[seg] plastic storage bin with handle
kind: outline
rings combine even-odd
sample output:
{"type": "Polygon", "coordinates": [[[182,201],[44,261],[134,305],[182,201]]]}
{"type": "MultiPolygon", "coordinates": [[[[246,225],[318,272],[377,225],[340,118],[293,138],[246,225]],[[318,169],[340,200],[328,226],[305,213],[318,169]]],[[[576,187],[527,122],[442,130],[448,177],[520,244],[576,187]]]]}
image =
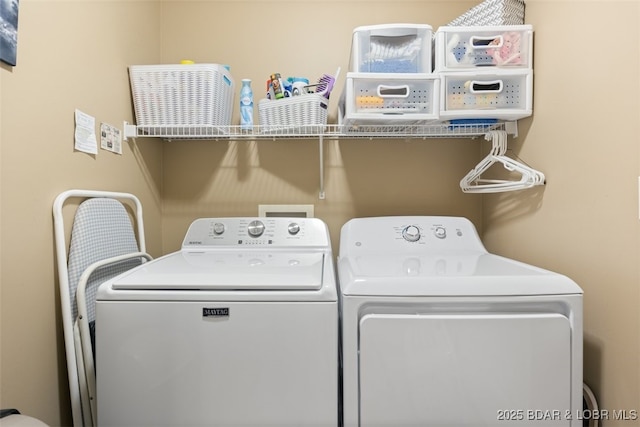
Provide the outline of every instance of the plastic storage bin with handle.
{"type": "Polygon", "coordinates": [[[442,73],[442,86],[440,106],[440,118],[445,120],[475,118],[490,119],[515,120],[532,115],[532,98],[533,72],[526,71],[483,73],[442,73]]]}
{"type": "Polygon", "coordinates": [[[436,121],[438,117],[440,78],[433,74],[404,73],[400,74],[374,73],[347,73],[346,85],[341,104],[341,112],[340,117],[341,123],[347,126],[360,125],[384,125],[407,124],[419,124],[436,121]]]}
{"type": "Polygon", "coordinates": [[[516,26],[495,26],[483,27],[479,26],[465,27],[439,27],[435,34],[435,68],[436,72],[445,71],[484,70],[493,68],[532,69],[533,44],[533,30],[531,25],[520,25],[516,26]]]}

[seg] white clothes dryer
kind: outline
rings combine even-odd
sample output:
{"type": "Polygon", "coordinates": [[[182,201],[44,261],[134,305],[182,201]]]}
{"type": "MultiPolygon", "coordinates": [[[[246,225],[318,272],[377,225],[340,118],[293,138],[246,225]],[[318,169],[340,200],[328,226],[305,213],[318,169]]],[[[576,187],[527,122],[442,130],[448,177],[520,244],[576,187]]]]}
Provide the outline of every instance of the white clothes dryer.
{"type": "Polygon", "coordinates": [[[471,222],[462,217],[416,217],[355,218],[343,225],[337,264],[341,301],[344,426],[353,427],[550,425],[557,426],[579,426],[582,407],[582,289],[568,277],[487,252],[471,222]]]}
{"type": "Polygon", "coordinates": [[[188,229],[180,251],[156,259],[100,285],[96,305],[97,406],[98,426],[108,426],[338,426],[339,351],[339,315],[334,265],[328,229],[321,220],[314,218],[207,218],[194,221],[188,229]]]}

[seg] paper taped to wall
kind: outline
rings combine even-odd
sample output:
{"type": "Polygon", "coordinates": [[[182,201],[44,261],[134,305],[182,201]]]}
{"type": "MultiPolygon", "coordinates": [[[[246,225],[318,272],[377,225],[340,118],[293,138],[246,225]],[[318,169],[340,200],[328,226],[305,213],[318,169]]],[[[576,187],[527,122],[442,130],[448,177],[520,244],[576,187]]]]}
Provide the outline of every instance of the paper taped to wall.
{"type": "Polygon", "coordinates": [[[101,139],[101,148],[105,150],[113,152],[118,154],[122,154],[121,133],[119,129],[109,124],[105,123],[101,123],[100,131],[101,139]]]}
{"type": "Polygon", "coordinates": [[[75,149],[84,152],[91,154],[97,154],[97,141],[95,131],[95,118],[77,109],[75,111],[75,149]]]}

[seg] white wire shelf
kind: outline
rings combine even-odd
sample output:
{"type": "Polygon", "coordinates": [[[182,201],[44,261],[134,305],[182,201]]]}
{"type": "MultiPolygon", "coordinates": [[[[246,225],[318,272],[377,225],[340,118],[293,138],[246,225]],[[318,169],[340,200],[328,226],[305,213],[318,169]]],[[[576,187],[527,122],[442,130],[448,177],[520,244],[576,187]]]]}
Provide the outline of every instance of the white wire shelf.
{"type": "Polygon", "coordinates": [[[488,124],[451,124],[447,122],[431,124],[407,125],[373,125],[345,126],[332,124],[321,126],[290,127],[254,126],[250,129],[242,129],[239,125],[231,126],[204,126],[200,125],[184,126],[137,126],[124,122],[124,138],[153,137],[169,140],[225,140],[296,139],[354,139],[358,138],[373,139],[416,139],[439,138],[472,138],[482,136],[491,130],[505,130],[510,134],[517,136],[517,121],[488,124]]]}
{"type": "Polygon", "coordinates": [[[249,140],[314,139],[319,142],[319,199],[325,199],[324,182],[324,152],[323,143],[325,139],[335,140],[346,139],[417,139],[440,138],[474,138],[483,136],[492,130],[504,130],[509,134],[517,136],[517,121],[505,121],[491,124],[452,124],[445,122],[432,124],[410,125],[384,125],[346,126],[332,124],[319,126],[290,127],[254,126],[250,129],[243,129],[240,125],[230,126],[137,126],[124,122],[124,139],[143,137],[153,137],[171,141],[176,140],[230,140],[234,141],[249,140]]]}

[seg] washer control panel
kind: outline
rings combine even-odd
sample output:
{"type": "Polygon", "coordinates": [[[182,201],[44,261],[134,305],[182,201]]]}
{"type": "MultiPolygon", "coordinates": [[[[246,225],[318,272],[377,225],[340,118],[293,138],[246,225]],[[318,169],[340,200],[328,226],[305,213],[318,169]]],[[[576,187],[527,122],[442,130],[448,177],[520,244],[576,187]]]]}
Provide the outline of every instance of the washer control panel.
{"type": "Polygon", "coordinates": [[[474,226],[468,219],[461,217],[409,216],[401,217],[383,217],[359,218],[349,221],[342,229],[340,241],[340,253],[350,252],[391,251],[402,253],[425,250],[485,250],[474,226]]]}
{"type": "Polygon", "coordinates": [[[195,220],[190,226],[183,241],[182,247],[192,249],[200,247],[213,247],[228,246],[240,247],[244,246],[259,247],[293,246],[322,247],[330,247],[328,230],[324,222],[316,218],[203,218],[195,220]]]}

